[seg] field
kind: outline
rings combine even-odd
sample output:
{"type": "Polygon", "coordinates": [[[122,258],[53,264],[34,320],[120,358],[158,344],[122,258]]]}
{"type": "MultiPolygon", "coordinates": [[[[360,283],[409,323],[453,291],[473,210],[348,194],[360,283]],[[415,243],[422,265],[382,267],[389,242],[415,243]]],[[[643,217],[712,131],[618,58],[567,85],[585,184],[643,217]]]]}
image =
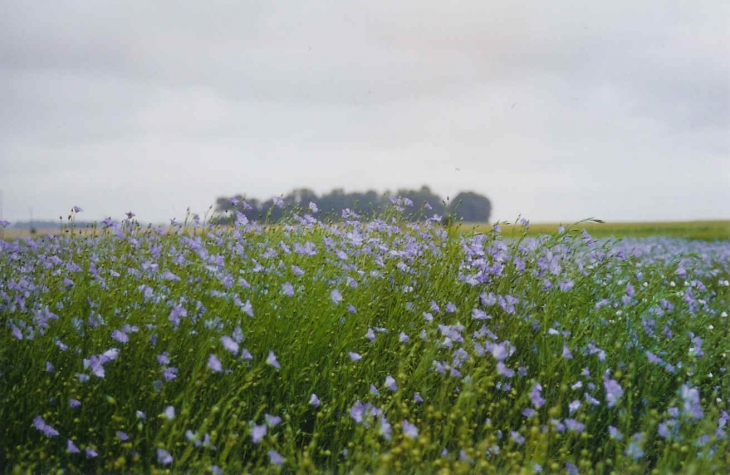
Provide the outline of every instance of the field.
{"type": "Polygon", "coordinates": [[[722,224],[691,225],[694,240],[666,237],[598,239],[586,225],[542,233],[538,226],[473,229],[402,223],[397,212],[365,223],[352,214],[338,226],[317,221],[316,214],[292,215],[288,225],[263,228],[242,218],[231,230],[195,226],[148,230],[127,219],[94,232],[0,241],[0,472],[54,472],[235,473],[724,473],[730,466],[729,419],[730,243],[718,240],[722,224]]]}
{"type": "MultiPolygon", "coordinates": [[[[587,229],[591,236],[599,238],[622,237],[655,237],[660,236],[694,240],[730,240],[730,221],[723,220],[713,221],[655,222],[628,222],[622,223],[590,222],[582,222],[571,226],[577,230],[587,229]]],[[[521,225],[501,225],[504,236],[521,236],[525,231],[528,236],[551,235],[558,229],[560,223],[533,223],[526,229],[521,225]]],[[[473,232],[482,233],[490,231],[493,225],[479,223],[463,223],[459,228],[461,232],[469,233],[473,232]]],[[[11,239],[18,237],[31,237],[29,230],[20,230],[10,229],[0,233],[0,238],[11,239]]],[[[64,232],[59,229],[51,230],[39,229],[36,235],[55,234],[60,234],[64,232]]]]}
{"type": "MultiPolygon", "coordinates": [[[[586,229],[590,235],[597,238],[624,237],[653,237],[660,236],[685,239],[710,241],[717,240],[730,240],[730,221],[717,220],[717,221],[660,222],[631,222],[619,223],[585,222],[573,226],[578,229],[586,229]]],[[[549,235],[555,232],[559,224],[536,223],[530,225],[526,232],[528,236],[549,235]]],[[[524,226],[518,225],[502,225],[504,236],[521,235],[524,230],[524,226]]],[[[488,231],[492,227],[487,225],[466,223],[462,226],[466,230],[474,230],[478,232],[488,231]]],[[[570,223],[562,223],[566,225],[570,223]]]]}

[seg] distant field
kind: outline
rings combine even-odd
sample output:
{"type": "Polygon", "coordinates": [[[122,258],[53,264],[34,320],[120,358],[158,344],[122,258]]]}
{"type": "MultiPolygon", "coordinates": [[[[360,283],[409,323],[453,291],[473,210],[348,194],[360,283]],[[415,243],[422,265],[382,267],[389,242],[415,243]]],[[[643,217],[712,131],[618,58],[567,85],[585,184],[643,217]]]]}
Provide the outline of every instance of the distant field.
{"type": "MultiPolygon", "coordinates": [[[[563,223],[563,226],[579,231],[586,229],[593,237],[638,237],[661,236],[698,240],[730,240],[730,220],[720,220],[716,221],[657,222],[624,222],[608,223],[584,222],[576,224],[563,223]]],[[[555,233],[560,223],[531,223],[526,234],[530,236],[555,233]]],[[[492,229],[493,224],[475,223],[462,223],[461,232],[486,232],[492,229]]],[[[0,239],[13,239],[17,237],[31,237],[29,230],[23,230],[12,229],[0,231],[0,239]]],[[[520,236],[523,229],[521,225],[503,225],[501,226],[504,237],[520,236]]],[[[41,236],[47,234],[59,234],[65,231],[58,229],[41,229],[37,231],[36,236],[41,236]]],[[[91,232],[90,228],[80,227],[75,230],[76,233],[91,232]]]]}
{"type": "MultiPolygon", "coordinates": [[[[572,228],[579,231],[585,228],[593,237],[637,237],[662,236],[698,240],[725,240],[730,239],[730,220],[716,221],[661,222],[621,223],[603,223],[587,222],[574,225],[563,223],[566,228],[572,228]]],[[[559,224],[536,223],[529,226],[528,235],[553,234],[557,229],[559,224]]],[[[474,230],[478,232],[485,232],[492,228],[492,224],[482,224],[466,223],[461,226],[464,231],[474,230]]],[[[507,237],[520,235],[523,228],[519,225],[501,225],[503,234],[507,237]]]]}

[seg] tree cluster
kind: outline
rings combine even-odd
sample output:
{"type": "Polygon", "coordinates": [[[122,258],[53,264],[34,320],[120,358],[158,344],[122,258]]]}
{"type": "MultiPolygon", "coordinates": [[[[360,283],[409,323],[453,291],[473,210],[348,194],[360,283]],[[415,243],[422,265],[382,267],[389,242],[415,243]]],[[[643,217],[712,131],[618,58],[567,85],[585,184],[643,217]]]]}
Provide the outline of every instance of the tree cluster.
{"type": "Polygon", "coordinates": [[[403,218],[407,221],[415,221],[436,216],[471,222],[488,222],[491,212],[491,203],[487,197],[473,192],[461,192],[448,202],[430,190],[429,186],[423,186],[417,190],[400,189],[394,194],[388,193],[381,195],[374,191],[346,193],[341,187],[319,197],[312,189],[302,188],[296,189],[284,196],[263,201],[241,195],[230,198],[222,197],[216,200],[216,217],[212,220],[219,224],[231,224],[235,221],[237,212],[244,214],[248,220],[259,222],[276,222],[282,219],[288,211],[298,208],[309,211],[311,202],[315,204],[320,217],[339,219],[345,209],[349,209],[366,218],[376,216],[396,206],[401,210],[403,218]],[[400,198],[399,202],[390,196],[400,198]]]}

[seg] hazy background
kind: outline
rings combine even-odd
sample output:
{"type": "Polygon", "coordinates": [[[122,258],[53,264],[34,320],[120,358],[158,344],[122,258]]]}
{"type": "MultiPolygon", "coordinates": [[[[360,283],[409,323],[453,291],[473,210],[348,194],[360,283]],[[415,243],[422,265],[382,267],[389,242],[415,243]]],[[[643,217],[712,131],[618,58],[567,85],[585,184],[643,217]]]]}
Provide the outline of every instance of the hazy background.
{"type": "Polygon", "coordinates": [[[5,220],[27,220],[29,206],[37,219],[58,217],[75,205],[85,208],[84,219],[120,218],[131,209],[144,222],[183,217],[188,206],[202,214],[219,196],[243,193],[263,199],[305,186],[321,193],[340,186],[348,190],[418,188],[425,183],[444,197],[468,189],[490,197],[494,219],[514,219],[519,213],[533,221],[571,221],[593,216],[608,220],[730,219],[730,2],[723,0],[698,2],[617,0],[609,2],[563,1],[302,1],[53,1],[0,1],[0,187],[3,191],[5,220]]]}

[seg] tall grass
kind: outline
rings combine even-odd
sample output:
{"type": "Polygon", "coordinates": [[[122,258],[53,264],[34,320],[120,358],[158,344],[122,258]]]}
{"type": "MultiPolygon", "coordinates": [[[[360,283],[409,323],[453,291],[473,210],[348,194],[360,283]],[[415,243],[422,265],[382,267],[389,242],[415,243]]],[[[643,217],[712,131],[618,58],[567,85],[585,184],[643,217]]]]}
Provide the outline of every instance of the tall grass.
{"type": "Polygon", "coordinates": [[[0,471],[73,471],[312,472],[509,472],[630,473],[726,470],[729,464],[727,430],[730,378],[727,372],[730,294],[730,250],[727,242],[705,243],[670,239],[598,240],[570,228],[546,236],[503,239],[498,228],[474,236],[427,223],[404,225],[396,212],[364,223],[352,212],[342,224],[319,222],[313,213],[290,216],[289,224],[265,229],[240,217],[234,229],[219,230],[192,222],[190,229],[144,230],[130,218],[118,225],[109,221],[97,232],[0,243],[0,471]]]}

